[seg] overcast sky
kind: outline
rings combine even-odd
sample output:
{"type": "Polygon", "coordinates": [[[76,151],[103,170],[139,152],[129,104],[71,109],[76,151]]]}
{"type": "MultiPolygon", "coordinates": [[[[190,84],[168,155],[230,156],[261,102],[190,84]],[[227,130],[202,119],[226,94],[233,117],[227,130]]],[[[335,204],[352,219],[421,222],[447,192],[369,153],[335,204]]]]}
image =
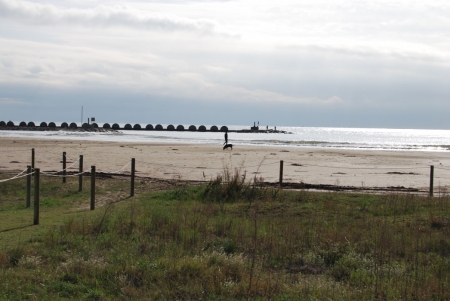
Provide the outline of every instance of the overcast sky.
{"type": "Polygon", "coordinates": [[[85,117],[96,117],[98,122],[185,124],[250,125],[257,120],[262,125],[419,128],[435,128],[450,129],[450,1],[380,0],[256,0],[216,1],[156,0],[152,1],[54,0],[38,1],[0,0],[0,120],[27,121],[81,122],[81,106],[85,117]]]}

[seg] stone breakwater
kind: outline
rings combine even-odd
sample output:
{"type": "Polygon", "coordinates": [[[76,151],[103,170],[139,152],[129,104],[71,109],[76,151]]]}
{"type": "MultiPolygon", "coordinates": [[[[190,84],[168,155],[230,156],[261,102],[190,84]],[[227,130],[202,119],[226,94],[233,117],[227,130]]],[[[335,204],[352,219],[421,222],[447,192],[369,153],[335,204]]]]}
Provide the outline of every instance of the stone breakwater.
{"type": "Polygon", "coordinates": [[[214,125],[208,129],[203,125],[198,126],[192,125],[186,128],[182,125],[175,126],[171,124],[165,128],[160,124],[153,126],[152,124],[148,124],[144,127],[139,124],[127,124],[123,127],[121,127],[116,123],[112,124],[104,123],[101,128],[97,123],[88,124],[84,122],[80,128],[76,123],[68,123],[64,122],[58,126],[53,122],[47,123],[43,122],[38,126],[33,122],[22,122],[18,125],[16,125],[11,121],[5,122],[0,120],[0,130],[11,130],[34,131],[56,131],[63,130],[67,131],[90,132],[113,132],[121,130],[133,130],[156,131],[182,131],[215,132],[226,132],[249,133],[282,133],[286,134],[289,132],[270,129],[259,130],[259,127],[251,127],[250,129],[234,130],[229,130],[227,126],[218,127],[214,125]]]}
{"type": "Polygon", "coordinates": [[[118,132],[117,130],[100,128],[64,128],[56,127],[52,128],[48,127],[21,127],[17,126],[11,127],[12,126],[7,126],[5,127],[0,127],[0,130],[17,131],[57,131],[78,132],[118,132]]]}

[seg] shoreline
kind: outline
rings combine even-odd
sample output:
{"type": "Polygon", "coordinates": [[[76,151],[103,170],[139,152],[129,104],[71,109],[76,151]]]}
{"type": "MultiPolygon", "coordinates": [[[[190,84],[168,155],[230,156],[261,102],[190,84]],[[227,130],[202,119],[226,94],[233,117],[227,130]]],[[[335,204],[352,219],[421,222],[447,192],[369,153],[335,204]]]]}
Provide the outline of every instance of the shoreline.
{"type": "Polygon", "coordinates": [[[35,138],[2,137],[0,147],[0,172],[24,171],[31,161],[31,149],[35,148],[35,166],[46,172],[56,172],[62,169],[62,153],[66,152],[68,174],[78,172],[78,157],[83,154],[84,172],[90,172],[90,166],[95,166],[98,172],[129,175],[131,157],[136,159],[136,177],[155,179],[204,182],[213,179],[225,169],[233,172],[236,168],[249,179],[257,177],[270,184],[276,185],[279,181],[280,161],[283,161],[283,182],[286,188],[299,189],[342,190],[363,191],[401,191],[416,190],[420,192],[429,191],[430,165],[434,165],[434,179],[435,191],[444,191],[450,188],[450,154],[442,152],[363,150],[334,149],[292,148],[272,146],[236,146],[231,150],[222,150],[222,145],[206,144],[192,144],[108,142],[102,141],[70,140],[58,140],[35,138]]]}
{"type": "MultiPolygon", "coordinates": [[[[245,131],[236,132],[242,126],[233,126],[228,134],[230,143],[236,146],[248,145],[258,147],[293,147],[336,150],[344,149],[353,150],[381,150],[439,152],[450,152],[450,131],[443,133],[420,131],[412,131],[406,132],[391,130],[352,129],[346,130],[319,128],[315,129],[291,128],[283,128],[288,134],[261,131],[257,133],[245,131]]],[[[141,142],[203,144],[218,144],[224,142],[224,132],[206,131],[207,132],[186,130],[182,131],[164,129],[160,130],[134,129],[105,131],[97,129],[91,131],[87,131],[80,128],[73,128],[65,130],[40,131],[18,130],[4,130],[0,129],[0,137],[18,137],[25,138],[38,137],[43,139],[68,140],[111,141],[134,143],[141,142]]]]}

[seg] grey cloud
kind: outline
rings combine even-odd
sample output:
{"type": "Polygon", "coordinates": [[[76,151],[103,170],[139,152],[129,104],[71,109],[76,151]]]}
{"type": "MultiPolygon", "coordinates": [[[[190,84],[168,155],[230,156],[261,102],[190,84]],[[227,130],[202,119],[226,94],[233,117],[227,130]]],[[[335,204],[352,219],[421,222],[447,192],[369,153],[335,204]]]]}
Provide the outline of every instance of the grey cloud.
{"type": "MultiPolygon", "coordinates": [[[[83,101],[109,119],[119,123],[126,113],[131,117],[127,121],[173,122],[177,123],[214,122],[241,124],[264,118],[269,119],[268,124],[337,126],[449,127],[445,114],[450,109],[448,81],[450,72],[449,37],[434,38],[429,33],[441,34],[448,31],[448,19],[430,18],[429,14],[442,15],[445,9],[413,16],[406,2],[391,9],[384,6],[388,0],[361,5],[356,1],[343,1],[350,6],[328,9],[322,4],[313,4],[313,13],[292,10],[288,7],[277,6],[285,10],[261,19],[261,23],[252,23],[262,36],[265,29],[264,43],[254,43],[247,39],[254,29],[243,24],[252,20],[242,13],[242,20],[232,20],[238,4],[222,13],[223,5],[214,6],[215,14],[210,11],[197,11],[197,7],[174,4],[157,6],[165,11],[190,10],[179,14],[185,16],[204,16],[224,20],[245,34],[242,40],[201,35],[218,31],[219,25],[212,21],[146,13],[122,6],[99,6],[93,9],[67,9],[60,6],[89,7],[102,1],[86,1],[80,6],[73,0],[60,4],[54,0],[45,1],[54,5],[35,4],[31,2],[0,0],[0,24],[5,24],[0,42],[0,102],[4,116],[43,116],[52,112],[65,112],[64,120],[72,119],[70,111],[77,112],[83,101]],[[29,100],[28,111],[13,100],[29,100]],[[150,34],[132,29],[160,29],[150,34]],[[347,13],[354,5],[355,13],[347,13]],[[422,27],[425,20],[429,20],[427,27],[422,27]],[[182,34],[167,34],[168,30],[182,34]],[[396,16],[404,8],[401,17],[396,16]],[[36,26],[32,24],[57,26],[36,26]]],[[[129,5],[139,6],[134,0],[129,5]]]]}
{"type": "Polygon", "coordinates": [[[244,52],[206,51],[184,47],[167,52],[165,48],[153,50],[156,54],[150,57],[139,53],[126,53],[61,45],[52,45],[10,41],[0,51],[0,55],[15,54],[10,60],[17,68],[0,68],[0,77],[5,82],[19,82],[35,85],[39,84],[85,88],[91,86],[107,88],[114,86],[157,97],[165,95],[203,100],[219,101],[230,100],[252,103],[302,104],[306,106],[346,106],[350,104],[362,107],[371,104],[377,104],[381,107],[417,103],[428,97],[427,101],[437,103],[449,95],[446,81],[449,71],[445,58],[417,53],[406,54],[385,52],[372,49],[359,49],[313,46],[281,48],[272,53],[256,51],[244,52]],[[34,53],[46,53],[37,60],[34,53]],[[438,96],[439,91],[448,92],[438,96]]]}
{"type": "Polygon", "coordinates": [[[67,9],[48,4],[45,5],[22,1],[0,0],[0,18],[8,18],[17,21],[39,25],[76,25],[80,26],[115,27],[119,26],[133,28],[148,30],[181,31],[202,34],[225,34],[217,31],[218,23],[212,20],[206,19],[193,19],[183,18],[173,15],[142,12],[131,8],[127,6],[109,6],[101,5],[91,9],[67,9]]]}
{"type": "Polygon", "coordinates": [[[18,99],[3,97],[4,98],[0,98],[0,104],[5,105],[23,105],[27,103],[23,101],[19,99],[18,99]]]}
{"type": "Polygon", "coordinates": [[[418,110],[413,107],[406,106],[400,110],[388,110],[382,107],[367,107],[363,110],[356,107],[312,107],[296,103],[270,103],[263,105],[256,105],[248,102],[212,101],[203,101],[193,98],[162,96],[134,93],[132,98],[129,92],[112,87],[108,90],[97,87],[91,89],[75,90],[50,89],[45,91],[38,87],[24,88],[20,86],[12,87],[6,87],[0,83],[0,90],[12,95],[21,95],[14,98],[26,98],[31,100],[25,111],[22,106],[14,105],[2,106],[1,120],[23,121],[22,120],[66,122],[78,121],[81,108],[84,105],[84,112],[97,118],[99,122],[165,123],[188,124],[251,124],[258,119],[263,125],[276,126],[286,125],[301,126],[388,127],[419,128],[448,128],[447,115],[448,110],[427,106],[418,110]]]}

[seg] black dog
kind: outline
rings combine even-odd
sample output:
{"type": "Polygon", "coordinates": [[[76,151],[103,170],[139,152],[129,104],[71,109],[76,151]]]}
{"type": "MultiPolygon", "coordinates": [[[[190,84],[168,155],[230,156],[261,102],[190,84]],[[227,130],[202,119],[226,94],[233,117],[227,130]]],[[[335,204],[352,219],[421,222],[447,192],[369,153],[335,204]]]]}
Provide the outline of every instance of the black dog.
{"type": "Polygon", "coordinates": [[[223,148],[223,150],[228,149],[226,148],[231,148],[232,151],[233,145],[234,144],[225,144],[223,148]]]}

